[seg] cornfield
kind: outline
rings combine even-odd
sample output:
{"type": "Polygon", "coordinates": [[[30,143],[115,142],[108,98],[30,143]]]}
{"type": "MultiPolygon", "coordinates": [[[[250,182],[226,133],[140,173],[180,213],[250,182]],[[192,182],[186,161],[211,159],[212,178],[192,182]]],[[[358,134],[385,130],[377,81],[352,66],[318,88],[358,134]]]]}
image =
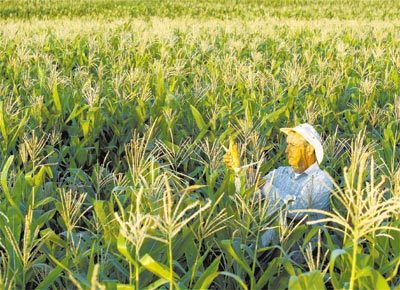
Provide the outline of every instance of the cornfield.
{"type": "Polygon", "coordinates": [[[341,1],[276,0],[270,1],[238,0],[234,1],[108,0],[62,1],[2,0],[0,7],[0,288],[8,289],[400,289],[400,2],[371,0],[341,1]],[[268,202],[254,197],[265,175],[272,169],[286,164],[285,137],[278,129],[304,123],[312,123],[324,139],[325,157],[321,166],[336,184],[331,199],[331,209],[319,223],[283,223],[285,210],[267,215],[268,202]],[[239,184],[223,162],[223,156],[232,139],[236,141],[242,163],[251,165],[251,174],[242,171],[239,184]],[[279,241],[267,247],[260,247],[259,236],[268,228],[279,232],[279,241]]]}

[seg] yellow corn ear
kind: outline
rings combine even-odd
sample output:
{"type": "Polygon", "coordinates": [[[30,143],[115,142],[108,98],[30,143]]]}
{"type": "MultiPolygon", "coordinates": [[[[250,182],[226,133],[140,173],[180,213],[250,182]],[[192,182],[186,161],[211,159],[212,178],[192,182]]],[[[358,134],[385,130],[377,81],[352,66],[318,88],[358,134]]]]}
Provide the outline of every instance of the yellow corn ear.
{"type": "Polygon", "coordinates": [[[238,146],[234,141],[233,139],[230,139],[229,150],[231,154],[233,163],[233,165],[235,168],[239,168],[240,166],[240,158],[238,150],[238,146]]]}

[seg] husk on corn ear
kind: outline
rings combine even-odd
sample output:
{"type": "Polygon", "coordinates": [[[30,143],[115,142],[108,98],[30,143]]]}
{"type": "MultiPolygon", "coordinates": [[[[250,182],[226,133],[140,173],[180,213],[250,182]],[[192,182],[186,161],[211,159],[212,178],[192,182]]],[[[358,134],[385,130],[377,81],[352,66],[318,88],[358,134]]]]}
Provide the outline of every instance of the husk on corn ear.
{"type": "Polygon", "coordinates": [[[234,168],[240,168],[240,158],[238,150],[238,146],[234,141],[233,139],[230,139],[229,150],[231,154],[234,168]]]}

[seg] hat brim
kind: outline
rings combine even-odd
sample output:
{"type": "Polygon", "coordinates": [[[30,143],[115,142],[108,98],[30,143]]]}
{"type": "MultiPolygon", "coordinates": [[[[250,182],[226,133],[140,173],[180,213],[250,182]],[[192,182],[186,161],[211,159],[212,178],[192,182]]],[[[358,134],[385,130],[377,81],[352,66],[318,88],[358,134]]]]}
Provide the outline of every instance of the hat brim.
{"type": "Polygon", "coordinates": [[[294,131],[293,128],[280,128],[280,131],[288,135],[290,133],[296,133],[295,129],[294,131]]]}

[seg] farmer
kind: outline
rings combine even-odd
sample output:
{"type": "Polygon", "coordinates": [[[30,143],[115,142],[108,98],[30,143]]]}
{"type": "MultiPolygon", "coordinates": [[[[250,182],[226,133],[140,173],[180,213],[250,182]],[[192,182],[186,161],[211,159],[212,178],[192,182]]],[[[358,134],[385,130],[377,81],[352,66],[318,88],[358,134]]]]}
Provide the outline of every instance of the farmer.
{"type": "MultiPolygon", "coordinates": [[[[305,123],[292,128],[282,128],[281,131],[287,135],[287,147],[285,151],[287,155],[289,166],[283,166],[273,170],[264,177],[265,181],[261,191],[264,198],[268,199],[271,205],[278,203],[281,207],[286,204],[288,218],[298,220],[304,217],[305,213],[299,212],[295,212],[292,210],[311,209],[329,210],[330,201],[330,193],[333,187],[332,181],[327,173],[320,169],[319,164],[322,162],[324,154],[321,138],[317,131],[310,125],[305,123]]],[[[276,235],[275,230],[268,230],[261,236],[261,246],[266,246],[270,244],[276,235]]],[[[229,150],[224,157],[224,162],[229,169],[235,170],[234,164],[238,164],[232,157],[231,153],[229,150]]],[[[317,214],[308,214],[308,220],[316,220],[324,217],[317,214]]]]}

